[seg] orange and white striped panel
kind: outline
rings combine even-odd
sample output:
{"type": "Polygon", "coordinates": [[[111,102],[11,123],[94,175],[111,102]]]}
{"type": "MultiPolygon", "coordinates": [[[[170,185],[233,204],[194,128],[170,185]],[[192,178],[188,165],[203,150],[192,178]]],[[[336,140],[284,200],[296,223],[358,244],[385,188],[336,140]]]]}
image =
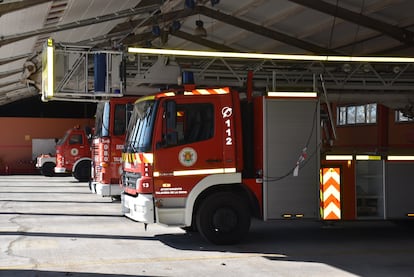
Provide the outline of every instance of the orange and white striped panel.
{"type": "Polygon", "coordinates": [[[185,91],[184,94],[187,95],[211,95],[224,94],[228,94],[230,91],[228,87],[223,87],[223,88],[205,89],[195,89],[191,91],[185,91]]]}
{"type": "Polygon", "coordinates": [[[341,205],[340,198],[341,200],[340,190],[340,168],[323,168],[322,171],[322,197],[321,202],[323,210],[323,220],[341,220],[341,205]]]}

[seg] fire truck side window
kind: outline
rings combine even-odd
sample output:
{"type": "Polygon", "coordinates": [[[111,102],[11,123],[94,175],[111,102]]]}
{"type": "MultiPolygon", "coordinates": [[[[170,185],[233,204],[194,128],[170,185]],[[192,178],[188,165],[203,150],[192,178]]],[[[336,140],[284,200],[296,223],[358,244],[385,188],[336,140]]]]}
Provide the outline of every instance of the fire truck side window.
{"type": "Polygon", "coordinates": [[[69,143],[70,145],[77,144],[82,144],[82,135],[80,134],[74,134],[76,135],[72,135],[70,138],[69,143]]]}
{"type": "Polygon", "coordinates": [[[209,139],[213,137],[214,129],[214,109],[212,104],[197,103],[195,104],[177,105],[177,131],[179,145],[180,144],[192,143],[209,139]]]}
{"type": "Polygon", "coordinates": [[[127,124],[126,123],[126,105],[124,104],[118,104],[115,106],[114,127],[114,135],[122,135],[125,133],[127,124]]]}

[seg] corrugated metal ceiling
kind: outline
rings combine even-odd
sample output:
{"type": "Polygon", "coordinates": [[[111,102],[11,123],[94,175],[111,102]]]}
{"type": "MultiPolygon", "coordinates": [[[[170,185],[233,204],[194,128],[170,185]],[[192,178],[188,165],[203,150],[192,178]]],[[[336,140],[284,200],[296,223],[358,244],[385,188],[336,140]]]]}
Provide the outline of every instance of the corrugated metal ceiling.
{"type": "MultiPolygon", "coordinates": [[[[20,81],[25,62],[38,54],[46,37],[52,37],[57,41],[96,45],[100,47],[110,47],[121,44],[161,47],[185,49],[207,49],[273,53],[363,55],[412,55],[414,43],[414,18],[411,13],[414,8],[414,1],[410,0],[224,0],[217,1],[163,0],[57,0],[53,1],[37,0],[2,0],[0,6],[0,106],[38,93],[35,87],[20,81]],[[157,25],[163,30],[169,29],[173,20],[178,20],[181,25],[180,31],[170,33],[162,39],[151,32],[152,26],[157,25]],[[196,20],[202,20],[208,36],[202,37],[193,35],[196,20]],[[130,13],[119,14],[126,11],[130,13]]],[[[409,64],[406,70],[414,71],[409,64]]],[[[404,91],[406,99],[412,98],[404,91]]]]}

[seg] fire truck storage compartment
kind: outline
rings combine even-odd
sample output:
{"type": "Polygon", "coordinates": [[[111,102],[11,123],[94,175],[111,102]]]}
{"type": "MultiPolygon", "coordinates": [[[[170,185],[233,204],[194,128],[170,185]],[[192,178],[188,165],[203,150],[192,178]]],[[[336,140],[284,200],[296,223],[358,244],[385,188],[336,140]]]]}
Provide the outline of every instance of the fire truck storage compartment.
{"type": "Polygon", "coordinates": [[[56,150],[55,148],[56,144],[56,140],[54,138],[50,138],[42,139],[33,138],[32,141],[32,160],[36,160],[37,157],[43,154],[55,155],[56,154],[56,150]]]}
{"type": "Polygon", "coordinates": [[[385,185],[386,203],[385,201],[386,209],[386,215],[387,219],[406,219],[410,216],[414,215],[414,166],[414,161],[387,161],[385,164],[385,185]]]}
{"type": "Polygon", "coordinates": [[[357,219],[384,219],[384,160],[360,160],[356,162],[356,174],[355,178],[356,184],[356,197],[357,219]]]}
{"type": "Polygon", "coordinates": [[[320,166],[319,143],[320,139],[319,130],[320,115],[319,100],[312,98],[299,98],[279,99],[263,98],[263,144],[263,161],[264,219],[299,218],[318,218],[319,164],[320,166]],[[300,165],[296,177],[294,173],[296,165],[300,165]]]}

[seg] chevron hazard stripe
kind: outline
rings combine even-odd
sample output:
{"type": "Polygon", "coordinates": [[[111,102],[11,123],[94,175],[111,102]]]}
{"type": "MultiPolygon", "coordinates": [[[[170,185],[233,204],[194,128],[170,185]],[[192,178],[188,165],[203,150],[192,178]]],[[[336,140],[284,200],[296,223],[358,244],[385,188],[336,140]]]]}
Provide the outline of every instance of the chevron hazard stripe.
{"type": "Polygon", "coordinates": [[[222,87],[224,88],[208,89],[195,89],[191,91],[187,91],[183,93],[186,95],[209,95],[224,94],[228,94],[230,91],[231,90],[227,87],[222,87]]]}
{"type": "Polygon", "coordinates": [[[326,207],[324,209],[324,219],[327,220],[338,220],[341,218],[340,209],[337,208],[336,204],[332,203],[331,203],[326,207]]]}
{"type": "Polygon", "coordinates": [[[341,219],[341,205],[340,201],[341,197],[340,192],[340,168],[322,168],[322,188],[321,186],[322,193],[321,206],[323,210],[323,220],[337,220],[341,219]]]}

